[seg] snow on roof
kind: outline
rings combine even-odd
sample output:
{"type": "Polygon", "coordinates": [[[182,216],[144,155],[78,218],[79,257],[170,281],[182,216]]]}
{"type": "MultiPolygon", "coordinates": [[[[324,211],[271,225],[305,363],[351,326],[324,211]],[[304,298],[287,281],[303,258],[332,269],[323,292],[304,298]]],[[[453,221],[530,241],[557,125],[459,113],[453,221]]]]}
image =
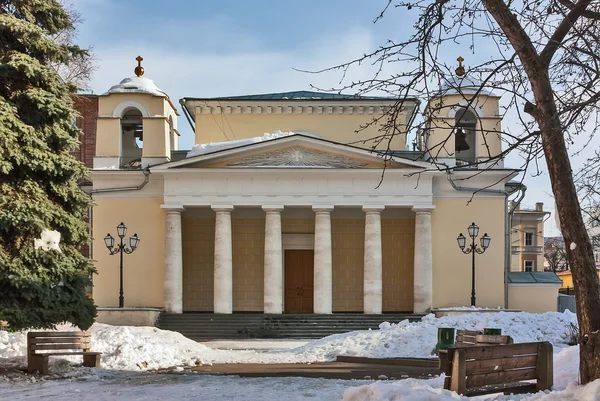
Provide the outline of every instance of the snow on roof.
{"type": "Polygon", "coordinates": [[[136,77],[124,78],[119,84],[111,87],[107,92],[103,93],[103,95],[108,95],[114,93],[143,93],[150,94],[156,96],[164,97],[168,98],[168,95],[157,86],[151,79],[143,77],[136,77]]]}
{"type": "Polygon", "coordinates": [[[320,137],[319,135],[309,131],[283,132],[279,130],[272,133],[266,133],[262,136],[237,140],[221,142],[214,142],[206,144],[196,144],[187,154],[187,158],[206,154],[229,149],[233,149],[252,144],[276,139],[297,134],[306,135],[316,137],[320,137]]]}
{"type": "Polygon", "coordinates": [[[483,87],[483,82],[473,77],[465,75],[461,77],[461,76],[452,75],[440,85],[440,92],[445,95],[454,94],[474,94],[478,93],[482,95],[495,96],[492,92],[483,87]]]}

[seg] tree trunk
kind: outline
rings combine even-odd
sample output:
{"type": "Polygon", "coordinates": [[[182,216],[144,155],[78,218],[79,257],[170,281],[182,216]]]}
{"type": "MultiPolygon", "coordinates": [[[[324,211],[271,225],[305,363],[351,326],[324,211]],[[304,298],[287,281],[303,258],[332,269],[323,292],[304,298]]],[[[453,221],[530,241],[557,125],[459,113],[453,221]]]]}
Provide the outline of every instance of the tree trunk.
{"type": "Polygon", "coordinates": [[[580,370],[582,383],[587,383],[600,378],[600,296],[592,246],[584,224],[576,191],[573,181],[571,167],[561,128],[553,98],[545,101],[536,98],[538,109],[542,111],[542,119],[538,120],[542,137],[542,144],[549,173],[553,192],[557,207],[555,212],[558,213],[562,233],[564,238],[566,251],[572,274],[577,306],[580,340],[580,370]]]}
{"type": "Polygon", "coordinates": [[[548,72],[548,67],[538,54],[529,37],[507,5],[502,0],[483,0],[484,4],[517,53],[530,82],[536,104],[526,104],[525,111],[534,117],[540,129],[544,152],[563,236],[568,260],[571,268],[577,305],[577,316],[579,325],[580,345],[580,372],[582,384],[588,383],[600,377],[600,296],[592,245],[584,223],[573,179],[571,166],[548,72]]]}

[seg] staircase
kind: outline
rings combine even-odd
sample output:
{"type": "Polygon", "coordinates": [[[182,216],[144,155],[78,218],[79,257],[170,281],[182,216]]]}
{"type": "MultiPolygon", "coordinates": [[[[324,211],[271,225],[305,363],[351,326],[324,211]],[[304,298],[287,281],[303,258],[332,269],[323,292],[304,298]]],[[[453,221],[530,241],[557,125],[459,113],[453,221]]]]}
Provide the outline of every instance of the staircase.
{"type": "Polygon", "coordinates": [[[215,314],[209,313],[196,313],[170,314],[162,312],[158,320],[156,326],[161,329],[176,331],[193,340],[198,341],[221,339],[271,339],[294,338],[301,339],[321,338],[329,335],[358,330],[378,329],[379,325],[383,322],[397,323],[402,320],[419,321],[424,315],[393,313],[378,315],[371,315],[355,313],[343,313],[326,315],[304,314],[283,314],[279,315],[256,313],[215,314]]]}

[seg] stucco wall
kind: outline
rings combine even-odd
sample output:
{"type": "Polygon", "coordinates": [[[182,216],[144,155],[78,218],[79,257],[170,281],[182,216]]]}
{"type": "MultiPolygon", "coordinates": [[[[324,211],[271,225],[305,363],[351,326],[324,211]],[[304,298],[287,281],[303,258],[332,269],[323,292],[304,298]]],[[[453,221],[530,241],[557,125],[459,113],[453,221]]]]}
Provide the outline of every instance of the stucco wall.
{"type": "MultiPolygon", "coordinates": [[[[196,136],[196,143],[204,143],[225,141],[255,137],[274,132],[278,130],[282,131],[305,130],[311,131],[320,135],[324,138],[338,143],[350,143],[367,140],[366,143],[357,143],[353,145],[371,149],[372,139],[382,134],[378,131],[381,126],[374,124],[360,132],[355,132],[378,116],[365,114],[235,114],[218,115],[208,114],[196,114],[195,118],[196,136]]],[[[398,135],[392,141],[391,148],[398,150],[404,150],[406,139],[404,135],[398,135]]],[[[385,149],[389,145],[386,139],[379,148],[385,149]]],[[[404,116],[400,116],[397,124],[405,124],[404,116]]]]}
{"type": "Polygon", "coordinates": [[[233,311],[263,311],[264,299],[264,255],[265,219],[260,219],[232,218],[233,276],[233,311]]]}
{"type": "Polygon", "coordinates": [[[214,254],[215,222],[215,218],[195,218],[183,217],[182,222],[183,273],[183,311],[213,311],[214,285],[214,254]]]}
{"type": "MultiPolygon", "coordinates": [[[[333,312],[361,312],[363,308],[364,224],[364,219],[332,218],[333,312]]],[[[233,256],[233,311],[262,311],[264,291],[264,218],[239,218],[233,217],[232,222],[233,256]]],[[[213,311],[214,218],[195,218],[185,217],[182,222],[183,230],[183,311],[213,311]]],[[[412,311],[413,296],[414,219],[382,219],[383,277],[383,311],[412,311]]],[[[282,218],[282,234],[314,234],[314,218],[282,218]]]]}
{"type": "Polygon", "coordinates": [[[332,219],[332,258],[333,280],[333,312],[361,312],[363,308],[364,244],[364,238],[365,224],[364,219],[332,219]]]}
{"type": "Polygon", "coordinates": [[[509,302],[508,307],[511,309],[518,309],[526,312],[535,313],[542,313],[557,310],[557,299],[559,286],[551,287],[517,287],[509,285],[509,289],[508,293],[509,297],[509,302]]]}
{"type": "MultiPolygon", "coordinates": [[[[468,237],[467,228],[474,221],[480,228],[480,236],[487,232],[491,239],[491,245],[483,255],[476,255],[476,305],[483,307],[504,307],[504,197],[475,198],[467,205],[469,198],[434,198],[435,209],[432,213],[433,280],[433,307],[449,307],[470,305],[471,289],[471,255],[464,255],[458,247],[456,239],[461,232],[468,237]]],[[[479,236],[476,240],[479,245],[479,236]]]]}
{"type": "Polygon", "coordinates": [[[119,254],[110,256],[102,240],[108,232],[118,241],[116,226],[123,221],[128,228],[127,237],[137,233],[141,240],[138,249],[130,255],[124,255],[124,294],[125,306],[136,307],[164,307],[164,301],[164,262],[165,230],[165,212],[159,207],[163,202],[162,198],[100,198],[95,200],[95,205],[93,209],[93,226],[94,250],[93,257],[99,274],[93,276],[94,287],[92,291],[94,300],[98,306],[105,307],[118,306],[119,288],[119,254]]]}

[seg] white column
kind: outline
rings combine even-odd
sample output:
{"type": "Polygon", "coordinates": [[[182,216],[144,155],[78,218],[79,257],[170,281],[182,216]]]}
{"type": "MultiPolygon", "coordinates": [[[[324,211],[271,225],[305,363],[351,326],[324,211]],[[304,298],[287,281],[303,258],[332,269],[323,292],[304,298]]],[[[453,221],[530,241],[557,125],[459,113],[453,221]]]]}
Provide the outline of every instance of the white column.
{"type": "Polygon", "coordinates": [[[215,231],[214,277],[214,313],[231,314],[233,301],[232,258],[232,243],[231,212],[234,207],[212,207],[216,214],[215,231]]]}
{"type": "Polygon", "coordinates": [[[166,208],[165,245],[164,270],[164,306],[167,313],[182,313],[183,294],[182,293],[182,264],[182,240],[181,217],[182,207],[177,208],[166,208]]]}
{"type": "Polygon", "coordinates": [[[265,227],[264,271],[264,313],[273,314],[281,314],[283,311],[283,257],[282,244],[281,221],[281,210],[283,210],[283,206],[279,207],[262,207],[266,214],[265,227]]]}
{"type": "Polygon", "coordinates": [[[314,252],[314,289],[313,302],[315,314],[332,314],[332,290],[333,286],[332,279],[332,255],[331,232],[331,212],[334,207],[313,207],[315,214],[315,229],[314,252]]]}
{"type": "Polygon", "coordinates": [[[432,250],[431,212],[434,206],[429,207],[413,207],[413,211],[416,213],[415,222],[414,274],[414,300],[413,313],[425,313],[430,311],[432,307],[432,281],[433,277],[432,268],[432,250]]]}
{"type": "Polygon", "coordinates": [[[382,250],[381,227],[381,212],[384,207],[362,207],[365,214],[365,233],[364,266],[364,303],[363,308],[365,314],[382,314],[382,250]]]}

